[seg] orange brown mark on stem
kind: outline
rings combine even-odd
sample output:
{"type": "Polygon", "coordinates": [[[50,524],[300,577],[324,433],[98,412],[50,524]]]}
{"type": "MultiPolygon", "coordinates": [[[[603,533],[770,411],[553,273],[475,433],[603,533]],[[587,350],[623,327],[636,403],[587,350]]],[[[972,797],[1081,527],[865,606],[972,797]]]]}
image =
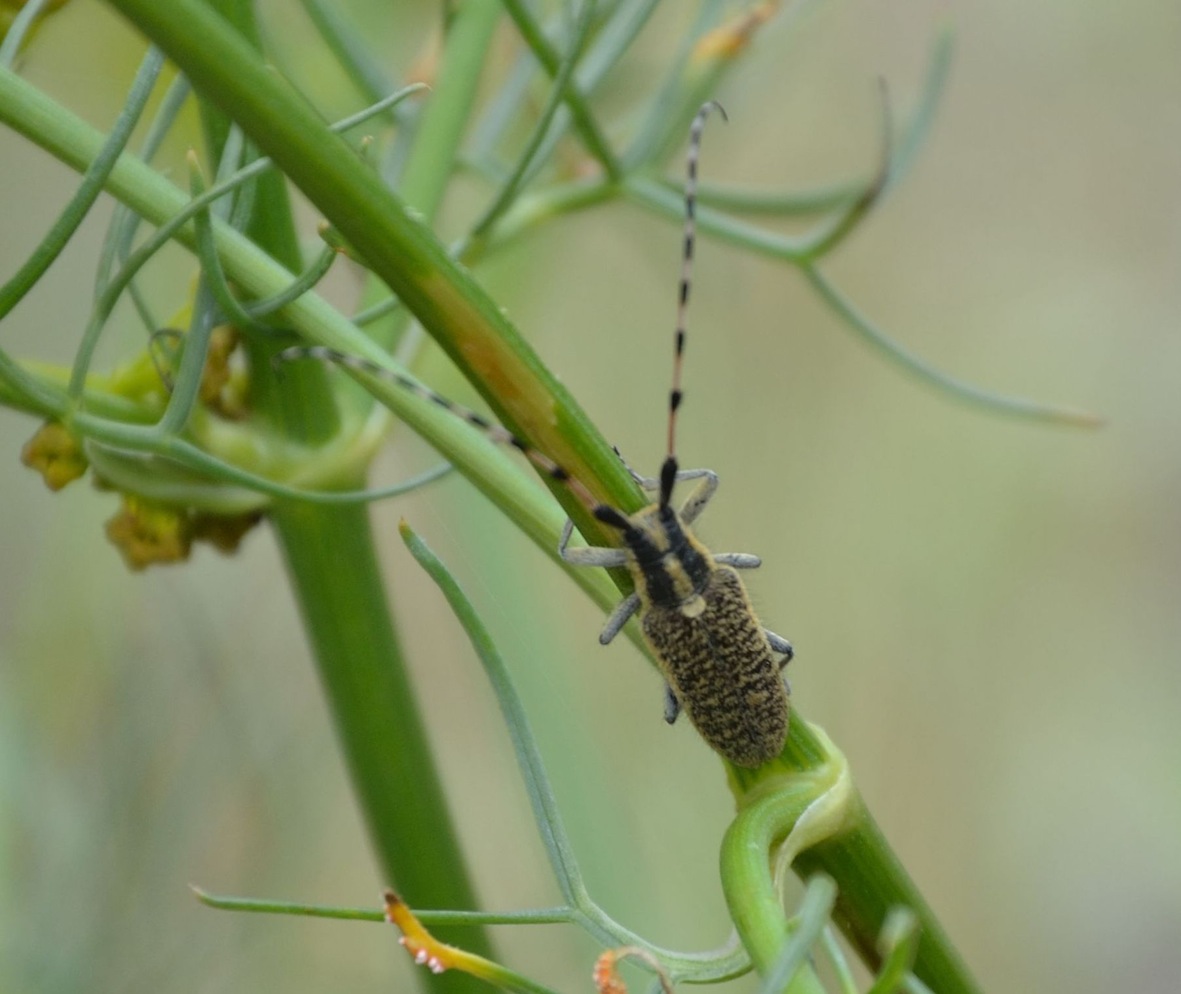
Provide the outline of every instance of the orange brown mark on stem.
{"type": "Polygon", "coordinates": [[[764,0],[738,16],[702,36],[695,46],[693,57],[695,61],[711,61],[734,58],[744,50],[757,30],[777,13],[781,4],[776,0],[764,0]]]}

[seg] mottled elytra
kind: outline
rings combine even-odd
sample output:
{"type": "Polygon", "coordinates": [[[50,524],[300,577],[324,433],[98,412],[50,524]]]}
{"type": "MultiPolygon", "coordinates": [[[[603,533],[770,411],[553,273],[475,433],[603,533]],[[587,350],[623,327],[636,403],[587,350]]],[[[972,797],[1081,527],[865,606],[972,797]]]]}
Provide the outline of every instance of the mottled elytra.
{"type": "Polygon", "coordinates": [[[681,277],[678,294],[673,381],[670,393],[666,456],[657,479],[631,474],[641,488],[657,496],[655,502],[630,515],[596,501],[587,488],[549,457],[503,428],[406,378],[357,358],[323,347],[296,347],[281,353],[283,359],[313,357],[344,365],[394,382],[446,408],[499,441],[515,446],[548,476],[568,486],[596,519],[619,532],[622,547],[569,547],[574,524],[567,520],[558,546],[561,558],[574,566],[628,568],[636,588],[610,613],[599,639],[607,645],[637,612],[642,632],[666,680],[664,718],[671,724],[683,710],[708,744],[729,761],[741,767],[756,767],[780,754],[785,743],[789,719],[789,693],[779,671],[793,657],[791,643],[760,625],[737,570],[759,567],[759,557],[742,553],[712,554],[689,530],[716,492],[719,477],[708,469],[679,470],[675,452],[676,415],[682,400],[681,373],[694,247],[697,160],[706,117],[718,104],[708,103],[697,112],[690,129],[685,196],[685,221],[681,277]],[[671,505],[674,486],[684,481],[697,481],[679,508],[671,505]]]}

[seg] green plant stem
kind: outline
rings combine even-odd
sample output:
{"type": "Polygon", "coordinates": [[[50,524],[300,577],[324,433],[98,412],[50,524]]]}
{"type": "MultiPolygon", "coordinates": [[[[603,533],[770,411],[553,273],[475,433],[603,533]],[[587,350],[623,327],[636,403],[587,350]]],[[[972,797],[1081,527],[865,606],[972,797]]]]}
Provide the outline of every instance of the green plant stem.
{"type": "MultiPolygon", "coordinates": [[[[253,209],[250,213],[246,230],[249,237],[282,265],[296,273],[303,267],[287,184],[279,173],[268,172],[259,177],[255,187],[253,209]]],[[[261,54],[262,48],[254,0],[203,0],[208,11],[225,19],[227,26],[251,49],[261,54]]],[[[198,89],[197,94],[206,131],[210,138],[208,150],[215,162],[221,158],[226,135],[233,121],[233,114],[217,110],[204,99],[204,94],[198,89]]],[[[267,343],[261,343],[260,355],[267,355],[267,343]]]]}
{"type": "Polygon", "coordinates": [[[782,945],[773,963],[763,975],[760,994],[775,994],[824,989],[816,977],[814,965],[807,961],[826,926],[836,897],[836,888],[830,878],[819,876],[809,882],[794,922],[794,930],[782,945]]]}
{"type": "Polygon", "coordinates": [[[591,24],[592,5],[587,4],[583,9],[574,28],[568,55],[563,61],[554,80],[547,102],[532,127],[532,131],[512,171],[491,203],[471,228],[470,239],[481,240],[500,216],[515,202],[526,181],[528,173],[537,161],[537,155],[557,111],[565,99],[566,92],[587,38],[591,24]]]}
{"type": "Polygon", "coordinates": [[[163,53],[153,49],[146,54],[125,106],[98,155],[90,162],[80,184],[66,208],[20,269],[0,289],[0,321],[6,316],[49,268],[78,228],[102,191],[126,144],[153,89],[163,63],[163,53]]]}
{"type": "MultiPolygon", "coordinates": [[[[411,901],[428,906],[462,909],[476,908],[476,897],[463,869],[462,856],[388,612],[367,507],[320,508],[292,502],[274,520],[351,773],[385,873],[411,901]]],[[[447,930],[439,937],[482,955],[491,950],[491,943],[481,929],[447,930]]],[[[478,983],[459,974],[423,974],[420,978],[437,991],[479,990],[478,983]]]]}
{"type": "MultiPolygon", "coordinates": [[[[337,414],[323,370],[304,369],[285,384],[286,399],[276,398],[276,384],[268,369],[270,358],[279,345],[272,337],[246,334],[241,341],[253,372],[249,380],[250,403],[256,414],[282,430],[292,431],[292,423],[283,419],[284,406],[294,394],[304,404],[317,411],[318,417],[300,419],[295,428],[310,442],[324,441],[338,429],[337,414]]],[[[293,273],[301,272],[303,263],[287,185],[282,175],[274,171],[265,171],[252,184],[242,227],[249,238],[280,264],[293,273]]],[[[261,59],[261,43],[254,0],[196,0],[208,17],[217,19],[242,47],[261,59]]],[[[210,101],[199,86],[194,91],[197,96],[207,153],[213,162],[221,162],[234,120],[232,113],[210,101]]]]}
{"type": "MultiPolygon", "coordinates": [[[[375,909],[360,909],[255,899],[209,893],[201,888],[191,885],[191,889],[203,904],[220,909],[256,913],[379,922],[387,921],[383,911],[375,909]]],[[[569,924],[576,916],[572,908],[555,908],[502,912],[414,910],[415,917],[423,924],[432,926],[454,924],[569,924]]]]}
{"type": "MultiPolygon", "coordinates": [[[[367,100],[375,102],[396,88],[382,66],[372,55],[357,31],[336,3],[322,0],[300,0],[305,11],[315,26],[324,42],[335,56],[338,63],[367,100]]],[[[386,113],[389,120],[394,120],[398,114],[392,109],[386,113]]]]}
{"type": "MultiPolygon", "coordinates": [[[[588,150],[598,161],[607,175],[613,179],[618,179],[621,175],[618,161],[589,108],[578,85],[568,86],[563,84],[562,90],[576,127],[588,150]]],[[[563,59],[546,36],[543,29],[532,16],[523,0],[502,0],[504,7],[532,52],[553,80],[559,80],[563,59]]]]}
{"type": "MultiPolygon", "coordinates": [[[[793,929],[786,917],[771,868],[781,847],[801,848],[835,830],[842,821],[848,776],[844,759],[837,754],[786,775],[753,781],[758,785],[749,793],[739,793],[739,812],[725,835],[721,850],[721,878],[732,920],[757,972],[766,979],[777,968],[793,929]]],[[[818,982],[811,970],[799,970],[787,989],[793,993],[818,990],[818,982]]],[[[798,715],[793,716],[793,730],[797,732],[802,722],[798,715]]]]}
{"type": "MultiPolygon", "coordinates": [[[[886,907],[898,903],[924,908],[920,915],[923,939],[915,969],[921,977],[931,962],[931,975],[960,977],[946,985],[931,984],[940,993],[977,990],[940,928],[875,827],[835,836],[797,859],[797,867],[808,873],[823,868],[841,886],[840,921],[856,947],[872,951],[886,907]],[[859,882],[867,871],[875,875],[873,893],[863,893],[859,882]]],[[[402,404],[398,413],[438,441],[445,454],[472,476],[529,536],[552,556],[561,518],[500,452],[432,405],[419,403],[403,394],[389,399],[402,404]]],[[[102,136],[12,74],[0,72],[0,118],[76,169],[85,171],[102,146],[102,136]]],[[[154,223],[160,224],[187,204],[183,193],[133,158],[124,155],[110,175],[109,189],[154,223]]],[[[293,278],[244,242],[215,223],[215,232],[226,271],[257,297],[278,292],[293,278]]],[[[288,316],[303,329],[315,331],[321,343],[381,359],[363,336],[347,337],[347,325],[313,293],[290,305],[288,316]]],[[[825,761],[824,751],[799,712],[795,713],[784,759],[789,769],[806,771],[825,761]]],[[[0,355],[0,374],[25,388],[40,410],[50,412],[61,406],[61,388],[34,379],[0,355]]],[[[741,807],[744,797],[767,793],[766,772],[730,770],[730,777],[741,807]]],[[[612,601],[611,583],[593,571],[577,570],[572,577],[603,607],[612,601]]],[[[107,425],[111,444],[134,445],[107,425]]],[[[178,233],[179,240],[193,246],[192,226],[178,233]]],[[[124,424],[122,434],[144,429],[124,424]]],[[[119,416],[117,405],[109,413],[119,416]]]]}
{"type": "MultiPolygon", "coordinates": [[[[463,909],[476,908],[477,901],[406,667],[377,562],[368,508],[361,506],[324,506],[282,501],[271,514],[362,809],[388,879],[414,903],[463,909]]],[[[248,233],[287,269],[298,271],[301,263],[284,180],[279,173],[268,172],[258,180],[259,197],[248,233]]],[[[269,361],[277,344],[262,339],[252,349],[254,401],[280,423],[289,424],[269,361]]],[[[312,423],[311,435],[318,436],[316,421],[335,426],[335,405],[324,370],[318,370],[299,395],[301,414],[296,423],[312,423]]],[[[482,927],[458,928],[446,926],[438,937],[486,958],[492,954],[491,940],[482,927]]],[[[479,990],[484,985],[466,974],[419,972],[418,981],[432,991],[457,993],[479,990]]],[[[234,12],[241,34],[258,48],[252,5],[244,0],[214,0],[219,6],[234,12]]],[[[207,246],[209,279],[220,272],[207,215],[197,214],[197,240],[207,246]]]]}
{"type": "Polygon", "coordinates": [[[823,872],[840,887],[834,920],[868,964],[876,968],[883,962],[878,941],[890,910],[901,905],[914,913],[921,933],[913,973],[939,994],[979,994],[979,989],[940,924],[876,826],[852,782],[845,759],[819,728],[809,728],[799,713],[793,713],[788,742],[777,771],[773,763],[755,772],[731,768],[731,781],[738,803],[738,813],[726,834],[721,853],[723,886],[734,922],[759,972],[765,974],[778,954],[788,928],[775,881],[767,868],[775,862],[777,875],[787,861],[803,880],[823,872]]]}
{"type": "MultiPolygon", "coordinates": [[[[427,227],[434,224],[454,172],[461,142],[475,104],[487,54],[502,12],[496,0],[478,0],[463,5],[449,21],[437,73],[437,85],[427,98],[414,130],[413,142],[398,183],[400,195],[427,227]]],[[[368,334],[388,351],[397,345],[409,324],[407,312],[403,311],[368,327],[368,334]]],[[[389,290],[379,275],[366,281],[361,305],[369,305],[388,296],[389,290]]]]}
{"type": "Polygon", "coordinates": [[[915,975],[938,994],[980,994],[980,989],[944,930],[885,839],[857,791],[850,796],[846,829],[797,855],[792,867],[804,878],[823,871],[841,884],[833,919],[867,962],[877,968],[882,965],[882,955],[876,940],[892,907],[905,906],[917,917],[919,928],[918,948],[913,967],[915,975]]]}
{"type": "MultiPolygon", "coordinates": [[[[197,0],[177,0],[165,6],[151,0],[110,0],[111,4],[157,42],[207,96],[233,111],[235,120],[346,237],[483,394],[506,427],[530,441],[585,482],[597,498],[627,511],[640,507],[644,499],[613,452],[568,393],[544,367],[500,309],[397,196],[360,162],[291,88],[266,67],[197,0]]],[[[590,542],[618,541],[591,516],[569,489],[556,483],[553,490],[590,542]]]]}
{"type": "Polygon", "coordinates": [[[508,671],[488,632],[460,587],[442,563],[404,520],[399,529],[403,540],[410,552],[440,589],[468,636],[495,690],[529,796],[530,803],[559,888],[568,905],[584,904],[588,897],[577,863],[562,824],[556,801],[549,787],[525,712],[512,686],[508,671]]]}

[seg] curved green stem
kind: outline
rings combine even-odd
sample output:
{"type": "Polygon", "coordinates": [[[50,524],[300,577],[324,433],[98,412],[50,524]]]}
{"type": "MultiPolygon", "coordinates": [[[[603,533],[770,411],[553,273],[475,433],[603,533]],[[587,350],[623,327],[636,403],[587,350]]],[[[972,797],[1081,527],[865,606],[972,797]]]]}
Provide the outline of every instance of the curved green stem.
{"type": "Polygon", "coordinates": [[[147,54],[133,84],[129,97],[111,132],[88,165],[81,182],[65,209],[28,259],[0,290],[0,320],[7,315],[48,269],[74,234],[104,188],[124,149],[153,89],[164,60],[163,53],[153,48],[147,54]]]}
{"type": "Polygon", "coordinates": [[[999,414],[1081,428],[1094,428],[1102,425],[1102,420],[1093,414],[1075,409],[1047,404],[1026,398],[1009,396],[988,391],[947,374],[908,350],[881,330],[811,264],[800,266],[801,271],[821,297],[844,321],[855,334],[901,368],[953,399],[999,414]]]}
{"type": "MultiPolygon", "coordinates": [[[[608,141],[601,131],[577,83],[569,85],[564,80],[560,91],[570,110],[577,128],[588,150],[598,161],[608,176],[617,180],[621,174],[619,163],[608,141]]],[[[538,60],[556,83],[562,75],[563,59],[546,37],[541,27],[535,20],[523,0],[502,0],[504,6],[524,40],[538,60]]],[[[576,52],[567,58],[574,59],[576,52]]],[[[589,11],[584,11],[584,16],[589,16],[589,11]]]]}
{"type": "Polygon", "coordinates": [[[833,919],[866,962],[877,969],[883,965],[883,954],[877,943],[892,908],[904,907],[914,914],[918,924],[918,946],[913,965],[914,974],[932,990],[944,994],[980,994],[980,990],[940,923],[889,846],[858,793],[852,789],[845,808],[844,828],[838,833],[819,841],[794,857],[793,870],[804,878],[823,871],[841,886],[833,919]]]}
{"type": "MultiPolygon", "coordinates": [[[[256,319],[234,295],[229,285],[217,254],[212,231],[212,208],[204,205],[194,216],[197,252],[201,265],[202,276],[224,318],[240,331],[257,335],[267,335],[275,330],[256,319]]],[[[195,153],[190,152],[188,159],[190,175],[190,191],[193,199],[197,200],[207,191],[195,153]]],[[[297,292],[288,302],[299,297],[297,292]]],[[[292,283],[299,283],[298,276],[292,283]]]]}
{"type": "Polygon", "coordinates": [[[524,710],[502,657],[467,597],[441,561],[404,521],[399,528],[409,551],[439,587],[471,641],[495,693],[509,733],[534,814],[534,819],[560,890],[570,906],[570,918],[606,945],[633,945],[645,949],[662,962],[672,975],[703,983],[741,975],[750,964],[737,943],[707,953],[683,953],[657,947],[612,919],[589,895],[565,830],[555,799],[524,710]]]}
{"type": "Polygon", "coordinates": [[[11,67],[25,42],[35,27],[38,20],[45,12],[51,0],[27,0],[12,19],[0,45],[0,66],[11,67]]]}
{"type": "MultiPolygon", "coordinates": [[[[368,100],[374,101],[393,90],[394,86],[381,63],[373,57],[356,30],[336,3],[325,2],[321,0],[301,0],[302,5],[326,44],[355,85],[368,100]]],[[[389,116],[392,120],[396,117],[391,104],[389,116]]]]}
{"type": "Polygon", "coordinates": [[[587,899],[586,888],[563,825],[524,711],[502,658],[467,598],[441,562],[403,520],[400,526],[401,536],[409,551],[441,590],[469,638],[496,693],[526,787],[536,823],[541,831],[544,846],[563,897],[573,906],[587,899]]]}
{"type": "MultiPolygon", "coordinates": [[[[209,97],[230,108],[247,134],[274,159],[359,252],[479,388],[506,427],[535,444],[585,482],[600,499],[627,510],[641,506],[643,498],[611,449],[568,393],[543,366],[499,308],[398,198],[330,133],[314,113],[195,0],[175,0],[165,8],[151,0],[112,0],[112,4],[160,43],[209,97]]],[[[556,493],[590,540],[607,542],[612,538],[565,488],[558,486],[556,493]]],[[[351,345],[323,342],[349,351],[351,345]]]]}
{"type": "Polygon", "coordinates": [[[588,3],[584,6],[572,36],[569,53],[562,61],[545,106],[537,119],[514,168],[491,203],[471,228],[470,238],[480,240],[517,198],[531,168],[537,160],[539,151],[556,112],[566,98],[568,87],[589,33],[593,5],[588,3]]]}
{"type": "MultiPolygon", "coordinates": [[[[724,837],[721,852],[721,878],[731,916],[757,971],[765,977],[773,969],[792,930],[783,909],[780,891],[782,871],[800,851],[841,831],[846,819],[850,802],[851,782],[844,758],[818,729],[812,728],[828,758],[805,771],[764,775],[750,792],[739,796],[739,812],[724,837]]],[[[804,985],[791,990],[809,990],[807,978],[798,981],[804,985]]],[[[793,720],[794,726],[802,723],[798,715],[793,720]]]]}
{"type": "Polygon", "coordinates": [[[263,300],[256,301],[243,306],[246,314],[253,318],[264,317],[280,310],[314,288],[329,272],[339,253],[331,247],[325,246],[299,276],[284,290],[263,300]]]}

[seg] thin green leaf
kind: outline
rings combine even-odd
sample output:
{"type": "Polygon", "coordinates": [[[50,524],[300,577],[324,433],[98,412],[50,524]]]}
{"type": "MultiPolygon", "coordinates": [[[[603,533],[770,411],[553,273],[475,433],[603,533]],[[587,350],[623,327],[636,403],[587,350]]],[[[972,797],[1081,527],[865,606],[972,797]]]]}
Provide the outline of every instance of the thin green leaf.
{"type": "Polygon", "coordinates": [[[327,275],[339,253],[332,247],[326,246],[300,275],[284,290],[267,298],[244,305],[245,312],[254,318],[260,318],[278,311],[292,303],[305,293],[309,292],[327,275]]]}
{"type": "MultiPolygon", "coordinates": [[[[753,189],[747,185],[702,181],[698,188],[698,198],[701,203],[716,210],[736,215],[753,215],[765,217],[814,215],[847,207],[867,186],[867,180],[849,180],[804,190],[773,190],[753,189]]],[[[680,190],[680,183],[672,178],[664,181],[666,188],[675,193],[680,190]]]]}
{"type": "Polygon", "coordinates": [[[801,265],[801,271],[821,296],[855,334],[901,368],[953,399],[979,407],[991,413],[1082,428],[1094,428],[1101,425],[1101,419],[1092,414],[1074,409],[1046,404],[1029,399],[1009,396],[991,392],[950,376],[908,350],[881,330],[862,313],[812,265],[801,265]]]}
{"type": "Polygon", "coordinates": [[[840,989],[841,994],[858,994],[858,988],[847,958],[841,947],[835,931],[830,925],[824,929],[821,939],[821,944],[835,976],[840,989]]]}
{"type": "MultiPolygon", "coordinates": [[[[124,205],[117,203],[107,228],[96,269],[95,297],[101,294],[117,264],[126,261],[141,219],[124,205]]],[[[144,162],[151,162],[178,118],[191,90],[183,74],[178,74],[168,88],[140,146],[139,155],[144,162]]],[[[149,331],[154,331],[158,326],[145,319],[149,331]]],[[[133,282],[129,287],[134,293],[135,286],[133,282]]]]}
{"type": "MultiPolygon", "coordinates": [[[[322,0],[301,0],[303,7],[327,46],[353,83],[368,101],[376,101],[395,87],[382,66],[374,57],[360,34],[337,3],[327,3],[322,0]]],[[[389,110],[389,120],[396,121],[395,104],[388,104],[383,110],[389,110]]]]}
{"type": "Polygon", "coordinates": [[[910,124],[898,145],[886,186],[887,190],[897,184],[908,172],[917,153],[925,143],[945,91],[954,55],[955,34],[951,16],[945,16],[936,33],[932,44],[918,104],[912,112],[910,124]]]}
{"type": "MultiPolygon", "coordinates": [[[[275,333],[275,329],[255,319],[237,299],[229,285],[217,253],[212,231],[211,214],[217,205],[213,204],[200,208],[194,216],[197,253],[201,264],[203,278],[208,284],[211,293],[226,321],[243,331],[266,335],[275,333]]],[[[193,199],[197,200],[205,193],[206,187],[194,154],[189,152],[190,188],[193,199]]],[[[227,140],[227,149],[231,146],[227,140]]]]}
{"type": "MultiPolygon", "coordinates": [[[[820,222],[808,233],[793,236],[783,235],[706,207],[699,207],[697,214],[698,231],[752,252],[795,265],[801,265],[823,251],[831,250],[838,240],[849,233],[876,197],[878,187],[872,185],[837,218],[820,222]]],[[[683,194],[667,188],[660,181],[640,176],[626,178],[621,187],[629,199],[669,220],[681,223],[684,213],[683,194]]]]}
{"type": "MultiPolygon", "coordinates": [[[[883,959],[878,975],[866,994],[895,994],[905,986],[909,972],[917,952],[919,937],[918,919],[907,908],[897,907],[890,912],[883,926],[879,944],[883,959]]],[[[925,987],[917,978],[913,978],[919,989],[925,987]]]]}
{"type": "MultiPolygon", "coordinates": [[[[210,893],[194,885],[189,886],[201,903],[213,908],[246,912],[361,921],[386,922],[384,911],[375,909],[361,909],[237,897],[210,893]]],[[[572,920],[572,912],[568,907],[507,912],[445,911],[414,910],[415,917],[424,925],[471,925],[566,924],[572,920]]]]}
{"type": "Polygon", "coordinates": [[[826,875],[819,875],[809,880],[797,914],[791,924],[792,931],[770,970],[765,974],[759,987],[760,994],[778,994],[817,989],[811,979],[805,975],[797,979],[801,969],[808,961],[812,949],[825,930],[835,902],[837,891],[835,883],[826,875]]]}
{"type": "Polygon", "coordinates": [[[536,122],[516,164],[495,198],[471,229],[471,238],[479,241],[516,199],[528,176],[538,161],[538,153],[558,109],[569,100],[569,85],[588,37],[592,22],[593,3],[584,2],[570,42],[569,49],[554,80],[547,102],[536,122]]]}
{"type": "Polygon", "coordinates": [[[0,46],[0,66],[11,68],[27,37],[49,4],[50,0],[26,0],[11,22],[0,46]]]}
{"type": "Polygon", "coordinates": [[[562,895],[572,906],[586,901],[586,892],[578,865],[564,828],[558,808],[526,715],[503,660],[467,597],[443,564],[404,521],[400,525],[400,533],[409,551],[441,590],[472,644],[496,695],[506,725],[539,831],[562,895]]]}
{"type": "Polygon", "coordinates": [[[146,54],[133,83],[126,103],[109,135],[87,169],[77,190],[60,216],[17,273],[0,288],[0,320],[7,315],[48,269],[76,231],[103,189],[129,139],[155,84],[164,61],[163,53],[153,47],[146,54]]]}
{"type": "MultiPolygon", "coordinates": [[[[573,117],[574,123],[589,152],[600,164],[609,177],[617,180],[621,174],[620,166],[607,138],[602,133],[587,103],[577,80],[573,85],[564,86],[563,95],[573,117]]],[[[502,0],[504,7],[531,51],[556,83],[561,71],[562,59],[530,12],[523,0],[502,0]]]]}

